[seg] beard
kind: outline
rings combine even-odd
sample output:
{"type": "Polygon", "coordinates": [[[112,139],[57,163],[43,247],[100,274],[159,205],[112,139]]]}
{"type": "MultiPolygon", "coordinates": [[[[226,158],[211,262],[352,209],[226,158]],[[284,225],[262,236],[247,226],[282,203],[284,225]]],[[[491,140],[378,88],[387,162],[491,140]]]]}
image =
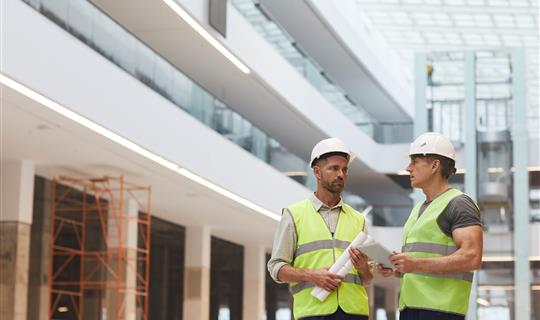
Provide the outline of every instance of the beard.
{"type": "Polygon", "coordinates": [[[337,179],[331,182],[324,180],[323,179],[322,184],[323,188],[331,193],[335,194],[339,194],[343,191],[344,187],[344,181],[340,179],[337,179]]]}

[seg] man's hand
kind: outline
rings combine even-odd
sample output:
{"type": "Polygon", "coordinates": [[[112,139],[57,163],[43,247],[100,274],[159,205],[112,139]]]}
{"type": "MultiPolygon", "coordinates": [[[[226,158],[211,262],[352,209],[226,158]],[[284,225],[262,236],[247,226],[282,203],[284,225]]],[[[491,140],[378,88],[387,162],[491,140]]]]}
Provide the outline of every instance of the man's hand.
{"type": "Polygon", "coordinates": [[[400,273],[390,268],[386,268],[384,267],[379,263],[377,263],[375,267],[375,268],[377,271],[377,273],[383,277],[387,278],[392,276],[399,277],[400,275],[400,273]]]}
{"type": "Polygon", "coordinates": [[[327,291],[331,292],[335,291],[338,287],[343,277],[337,274],[331,272],[326,269],[317,269],[315,270],[310,270],[309,272],[310,282],[314,283],[318,287],[322,288],[327,291]]]}
{"type": "Polygon", "coordinates": [[[357,271],[364,284],[368,284],[373,278],[373,275],[368,264],[369,257],[357,249],[353,247],[349,249],[351,261],[353,265],[357,271]]]}
{"type": "Polygon", "coordinates": [[[370,272],[368,264],[369,258],[369,257],[357,249],[353,247],[352,246],[349,250],[350,257],[353,265],[358,272],[358,273],[365,274],[370,272]]]}
{"type": "Polygon", "coordinates": [[[390,260],[391,262],[394,266],[395,270],[401,273],[408,273],[412,272],[417,271],[417,263],[418,259],[406,254],[407,253],[395,253],[390,256],[390,260]]]}

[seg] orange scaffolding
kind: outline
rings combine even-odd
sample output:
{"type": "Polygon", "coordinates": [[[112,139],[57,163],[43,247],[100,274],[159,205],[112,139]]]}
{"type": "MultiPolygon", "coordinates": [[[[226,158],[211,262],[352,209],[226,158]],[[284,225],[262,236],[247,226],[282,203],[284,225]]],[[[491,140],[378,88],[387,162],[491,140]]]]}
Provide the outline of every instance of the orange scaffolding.
{"type": "Polygon", "coordinates": [[[148,309],[151,202],[151,187],[127,183],[122,176],[118,177],[105,176],[100,178],[79,179],[63,177],[53,179],[51,190],[51,230],[50,243],[51,257],[49,277],[49,294],[50,298],[49,319],[147,319],[148,309]]]}

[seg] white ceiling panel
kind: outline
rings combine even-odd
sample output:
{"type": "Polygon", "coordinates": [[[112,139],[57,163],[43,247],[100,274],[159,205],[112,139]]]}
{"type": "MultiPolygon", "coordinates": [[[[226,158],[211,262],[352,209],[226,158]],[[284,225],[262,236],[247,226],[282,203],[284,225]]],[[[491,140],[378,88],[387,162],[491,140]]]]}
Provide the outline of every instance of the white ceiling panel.
{"type": "MultiPolygon", "coordinates": [[[[538,81],[539,69],[539,27],[538,22],[539,0],[380,0],[345,0],[354,2],[357,12],[350,12],[349,20],[361,24],[368,26],[372,32],[380,34],[401,59],[408,77],[412,77],[413,72],[414,54],[419,52],[508,49],[516,47],[525,47],[526,53],[529,115],[538,118],[540,113],[538,81]],[[358,17],[364,17],[365,21],[358,17]]],[[[503,77],[508,73],[508,69],[493,62],[493,68],[484,68],[482,75],[486,77],[503,77]]],[[[448,68],[449,77],[459,77],[460,70],[457,75],[454,65],[448,68]]],[[[333,1],[338,5],[342,1],[333,1]]]]}

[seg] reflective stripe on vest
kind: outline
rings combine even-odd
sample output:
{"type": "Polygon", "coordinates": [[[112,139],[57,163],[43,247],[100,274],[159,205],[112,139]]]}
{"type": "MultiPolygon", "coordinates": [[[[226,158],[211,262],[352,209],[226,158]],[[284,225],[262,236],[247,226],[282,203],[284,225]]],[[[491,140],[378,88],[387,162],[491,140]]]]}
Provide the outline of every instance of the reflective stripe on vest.
{"type": "MultiPolygon", "coordinates": [[[[400,280],[401,286],[399,306],[401,310],[407,307],[434,310],[463,315],[467,313],[473,273],[469,272],[453,274],[439,274],[419,272],[405,273],[400,280]]],[[[442,232],[437,222],[438,218],[448,205],[451,200],[464,193],[455,189],[449,189],[431,202],[424,211],[420,217],[418,216],[422,203],[416,205],[405,225],[403,231],[402,252],[406,252],[413,257],[420,258],[438,257],[451,255],[458,250],[453,238],[442,232]]]]}
{"type": "Polygon", "coordinates": [[[332,240],[321,240],[303,244],[298,247],[295,252],[294,257],[295,258],[303,254],[323,249],[327,249],[340,248],[344,250],[349,246],[350,242],[336,239],[332,240]]]}
{"type": "MultiPolygon", "coordinates": [[[[329,268],[346,249],[350,243],[364,227],[364,217],[349,206],[344,204],[341,209],[334,235],[331,234],[320,213],[316,211],[310,198],[292,205],[288,208],[293,218],[297,234],[297,241],[293,260],[291,264],[294,268],[311,269],[329,268]]],[[[337,290],[333,292],[322,302],[317,299],[310,294],[313,284],[304,282],[296,283],[291,283],[290,288],[293,298],[293,311],[295,319],[312,316],[319,316],[333,314],[340,307],[346,314],[369,315],[369,309],[367,293],[356,271],[353,267],[339,285],[337,290]]]]}
{"type": "MultiPolygon", "coordinates": [[[[438,254],[442,256],[446,256],[451,254],[457,251],[457,247],[453,245],[444,245],[431,243],[418,242],[414,243],[410,243],[402,247],[402,252],[418,252],[438,254]]],[[[420,272],[412,272],[415,274],[439,278],[444,278],[466,280],[464,281],[472,282],[473,278],[473,273],[471,272],[460,273],[444,274],[440,274],[420,272]]]]}

